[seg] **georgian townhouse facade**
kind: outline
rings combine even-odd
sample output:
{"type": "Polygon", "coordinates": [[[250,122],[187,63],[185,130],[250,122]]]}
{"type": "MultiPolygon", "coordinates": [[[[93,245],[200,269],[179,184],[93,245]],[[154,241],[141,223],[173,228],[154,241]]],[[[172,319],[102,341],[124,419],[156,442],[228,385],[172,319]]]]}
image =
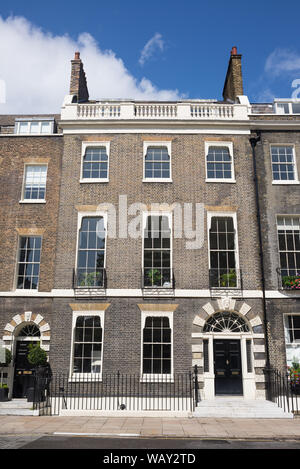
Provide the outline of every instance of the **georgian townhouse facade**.
{"type": "MultiPolygon", "coordinates": [[[[1,152],[1,234],[1,309],[0,324],[4,345],[11,350],[14,359],[7,371],[11,397],[26,397],[26,378],[31,371],[23,358],[29,342],[38,340],[47,352],[52,372],[67,375],[69,384],[78,381],[101,382],[104,374],[120,372],[151,384],[164,379],[172,382],[177,374],[189,373],[197,364],[200,399],[212,399],[221,395],[242,396],[246,399],[264,399],[266,388],[264,369],[268,364],[284,366],[288,356],[283,318],[288,313],[288,331],[297,329],[298,293],[278,291],[278,276],[274,246],[278,228],[288,231],[293,224],[294,244],[297,236],[297,193],[293,203],[289,204],[296,185],[273,183],[271,169],[283,146],[288,167],[291,146],[296,156],[298,143],[296,130],[290,128],[290,119],[297,128],[297,117],[279,114],[276,106],[269,117],[265,106],[251,106],[243,91],[240,55],[232,48],[223,91],[223,101],[205,100],[154,103],[128,100],[90,101],[82,62],[78,52],[71,63],[70,93],[64,100],[60,116],[2,117],[0,138],[1,152]],[[259,132],[262,143],[252,144],[259,132]],[[262,224],[256,220],[260,208],[262,224]]],[[[272,170],[281,177],[290,170],[276,167],[272,170]]]]}
{"type": "Polygon", "coordinates": [[[268,325],[270,362],[273,367],[286,371],[286,367],[300,362],[300,350],[299,346],[300,332],[300,299],[299,295],[300,263],[300,226],[299,222],[300,204],[299,177],[300,153],[300,109],[299,100],[287,99],[276,99],[272,105],[256,104],[252,106],[253,136],[256,140],[254,147],[254,155],[257,165],[257,185],[260,210],[263,256],[263,267],[265,283],[266,320],[268,325]]]}
{"type": "Polygon", "coordinates": [[[48,353],[50,349],[50,325],[52,314],[52,291],[54,284],[55,253],[57,240],[58,209],[60,185],[61,161],[63,150],[63,137],[58,128],[58,115],[23,116],[1,116],[0,125],[0,143],[1,147],[0,166],[0,198],[1,202],[0,217],[1,234],[0,241],[0,282],[1,338],[5,347],[11,351],[13,359],[5,374],[11,397],[24,397],[29,380],[29,365],[23,357],[27,355],[28,343],[38,341],[48,353]]]}

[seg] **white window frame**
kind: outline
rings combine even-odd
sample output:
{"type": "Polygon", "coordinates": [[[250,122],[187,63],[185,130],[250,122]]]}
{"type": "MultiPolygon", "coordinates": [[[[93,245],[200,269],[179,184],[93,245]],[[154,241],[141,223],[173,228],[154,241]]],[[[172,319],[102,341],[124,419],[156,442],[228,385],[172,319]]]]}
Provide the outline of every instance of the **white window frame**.
{"type": "Polygon", "coordinates": [[[48,119],[26,119],[16,120],[15,125],[15,134],[24,136],[29,135],[27,136],[44,135],[52,135],[54,132],[54,120],[50,118],[48,119]],[[50,132],[44,133],[42,131],[42,124],[46,122],[50,124],[50,132]],[[30,132],[31,128],[31,124],[35,124],[38,123],[38,132],[34,132],[32,133],[30,132]],[[28,131],[26,132],[21,132],[21,128],[20,130],[21,125],[19,124],[25,124],[23,123],[27,123],[27,127],[28,131]]]}
{"type": "Polygon", "coordinates": [[[110,150],[110,141],[100,141],[96,142],[82,142],[81,160],[80,179],[80,183],[104,183],[109,182],[109,172],[110,150]],[[84,157],[87,149],[90,148],[101,148],[101,147],[106,149],[106,153],[108,158],[107,163],[107,178],[84,178],[83,175],[83,169],[84,157]]]}
{"type": "Polygon", "coordinates": [[[94,310],[92,311],[82,310],[80,311],[73,311],[72,324],[71,348],[70,357],[69,382],[77,381],[81,381],[86,378],[89,382],[93,381],[92,377],[96,381],[102,381],[103,367],[103,358],[104,338],[105,310],[98,311],[94,310]],[[100,373],[73,373],[74,355],[75,331],[77,318],[80,316],[99,316],[101,324],[102,332],[101,360],[101,369],[100,373]]]}
{"type": "MultiPolygon", "coordinates": [[[[292,269],[286,268],[282,268],[281,265],[281,261],[280,256],[281,252],[284,252],[280,249],[279,240],[279,230],[283,230],[282,226],[283,227],[288,227],[290,226],[288,225],[279,225],[279,219],[282,218],[287,218],[285,219],[291,218],[295,218],[300,220],[300,215],[294,214],[277,214],[276,217],[276,231],[277,243],[278,263],[280,269],[283,270],[294,270],[292,269]]],[[[294,250],[296,251],[288,251],[288,250],[285,252],[290,252],[294,253],[298,251],[294,250]]],[[[286,230],[292,230],[291,226],[290,228],[286,228],[286,230]]]]}
{"type": "Polygon", "coordinates": [[[285,313],[283,316],[284,338],[285,336],[285,348],[287,365],[290,366],[293,358],[293,356],[299,358],[299,363],[300,361],[300,341],[298,342],[290,342],[289,335],[288,320],[288,316],[300,316],[299,312],[292,312],[290,313],[285,313]]]}
{"type": "Polygon", "coordinates": [[[205,182],[220,183],[236,183],[235,176],[234,163],[233,146],[233,142],[223,141],[224,142],[216,141],[218,142],[212,141],[206,141],[205,144],[205,171],[206,177],[205,182]],[[208,178],[207,171],[207,156],[209,149],[209,147],[224,147],[228,148],[231,159],[231,171],[232,177],[230,178],[208,178]]]}
{"type": "Polygon", "coordinates": [[[105,234],[104,267],[102,268],[106,269],[106,265],[107,245],[107,225],[108,215],[106,211],[89,211],[85,212],[78,212],[77,229],[76,253],[75,256],[75,271],[77,272],[78,253],[79,241],[79,237],[80,229],[82,225],[82,219],[85,218],[90,218],[103,217],[104,223],[105,234]]]}
{"type": "Polygon", "coordinates": [[[169,312],[163,311],[159,311],[159,305],[157,305],[157,311],[141,311],[141,361],[140,370],[141,382],[174,382],[174,346],[173,333],[174,329],[173,320],[173,311],[169,312]],[[167,374],[151,374],[143,373],[143,331],[145,327],[146,319],[148,317],[167,317],[169,320],[169,324],[171,331],[171,373],[167,374]]]}
{"type": "MultiPolygon", "coordinates": [[[[144,232],[146,228],[147,220],[148,216],[166,216],[168,219],[170,231],[170,273],[172,278],[173,266],[173,235],[172,216],[172,212],[156,211],[150,212],[152,211],[146,211],[148,212],[143,212],[142,221],[142,273],[144,270],[144,232]]],[[[165,287],[158,287],[163,289],[165,287]]]]}
{"type": "Polygon", "coordinates": [[[17,292],[36,292],[40,291],[39,289],[40,285],[41,263],[43,244],[43,236],[39,234],[40,235],[36,234],[29,235],[25,234],[23,235],[19,235],[18,238],[17,256],[16,257],[15,269],[14,290],[17,292]],[[40,257],[39,266],[38,287],[37,289],[33,289],[17,288],[18,286],[19,260],[20,256],[21,242],[21,238],[26,238],[40,237],[41,239],[40,257]]]}
{"type": "Polygon", "coordinates": [[[237,220],[237,213],[228,211],[229,212],[220,212],[208,211],[207,214],[207,233],[208,255],[208,260],[209,270],[211,269],[210,258],[210,237],[211,221],[213,217],[232,217],[235,233],[235,260],[236,264],[235,268],[238,273],[238,286],[233,289],[240,288],[240,284],[241,280],[240,276],[239,249],[238,235],[237,220]]]}
{"type": "Polygon", "coordinates": [[[41,204],[46,203],[47,180],[48,170],[48,163],[39,163],[34,162],[30,163],[25,163],[24,167],[23,178],[21,200],[18,202],[20,203],[37,204],[41,204]],[[46,167],[46,177],[45,194],[45,198],[43,199],[25,199],[25,193],[26,177],[27,167],[30,166],[42,166],[46,167]]]}
{"type": "Polygon", "coordinates": [[[275,185],[294,185],[299,184],[298,172],[296,158],[295,146],[294,144],[286,143],[285,144],[281,143],[275,144],[277,143],[273,143],[271,144],[270,145],[270,160],[271,164],[272,184],[275,185]],[[293,161],[294,169],[295,179],[291,180],[274,180],[273,177],[273,172],[272,163],[273,165],[272,158],[272,147],[292,147],[293,157],[293,161]]]}
{"type": "Polygon", "coordinates": [[[144,141],[143,144],[143,182],[172,182],[172,164],[171,145],[172,141],[144,141]],[[145,166],[146,160],[145,160],[147,153],[149,147],[166,147],[168,152],[169,158],[169,174],[170,174],[169,178],[146,178],[145,173],[145,166]]]}

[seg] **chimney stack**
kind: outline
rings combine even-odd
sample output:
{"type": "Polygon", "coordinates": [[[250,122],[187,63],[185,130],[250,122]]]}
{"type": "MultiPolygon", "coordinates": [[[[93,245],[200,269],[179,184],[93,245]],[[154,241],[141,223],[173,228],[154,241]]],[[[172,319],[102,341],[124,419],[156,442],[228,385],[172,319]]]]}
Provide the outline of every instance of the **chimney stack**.
{"type": "Polygon", "coordinates": [[[232,47],[232,48],[230,57],[226,76],[223,91],[223,97],[224,101],[233,102],[237,102],[237,96],[243,95],[243,84],[241,62],[241,57],[243,56],[237,53],[237,46],[232,47]]]}
{"type": "Polygon", "coordinates": [[[70,91],[70,95],[76,95],[75,102],[84,102],[88,101],[89,97],[86,78],[85,73],[83,68],[83,64],[80,58],[80,53],[75,51],[75,56],[73,60],[71,60],[71,70],[70,91]]]}

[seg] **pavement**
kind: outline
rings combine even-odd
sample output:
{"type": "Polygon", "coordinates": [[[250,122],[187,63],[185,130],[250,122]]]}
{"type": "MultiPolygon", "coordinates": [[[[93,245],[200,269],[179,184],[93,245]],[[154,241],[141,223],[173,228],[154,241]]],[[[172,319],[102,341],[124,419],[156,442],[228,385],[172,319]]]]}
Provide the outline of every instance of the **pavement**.
{"type": "Polygon", "coordinates": [[[274,439],[299,440],[300,446],[300,418],[288,419],[272,419],[212,418],[150,417],[106,417],[42,416],[9,416],[1,415],[0,420],[0,446],[7,436],[14,436],[21,439],[49,435],[71,435],[107,437],[132,437],[168,438],[235,439],[254,440],[260,439],[270,440],[274,439]]]}

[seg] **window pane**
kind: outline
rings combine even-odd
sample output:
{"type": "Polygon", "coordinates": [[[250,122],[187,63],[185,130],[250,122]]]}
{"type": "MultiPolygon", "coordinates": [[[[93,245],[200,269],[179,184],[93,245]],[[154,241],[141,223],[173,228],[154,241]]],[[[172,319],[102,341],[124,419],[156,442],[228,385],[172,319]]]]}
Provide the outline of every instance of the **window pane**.
{"type": "Polygon", "coordinates": [[[39,272],[40,266],[40,257],[41,237],[20,237],[20,243],[21,249],[19,250],[18,265],[18,275],[17,288],[28,289],[37,289],[38,287],[39,272]]]}
{"type": "Polygon", "coordinates": [[[47,165],[27,165],[25,171],[24,199],[39,199],[43,200],[45,196],[46,181],[47,173],[47,165]]]}
{"type": "Polygon", "coordinates": [[[102,330],[100,326],[100,316],[81,316],[77,317],[74,338],[74,352],[73,373],[95,373],[100,372],[101,368],[102,333],[102,330]]]}
{"type": "Polygon", "coordinates": [[[169,326],[169,318],[165,317],[158,317],[154,316],[152,317],[147,317],[145,323],[145,327],[143,331],[143,373],[171,373],[171,330],[169,326]]]}
{"type": "Polygon", "coordinates": [[[219,179],[232,178],[231,169],[231,156],[228,147],[216,147],[210,146],[206,157],[207,165],[207,178],[219,179]]]}

